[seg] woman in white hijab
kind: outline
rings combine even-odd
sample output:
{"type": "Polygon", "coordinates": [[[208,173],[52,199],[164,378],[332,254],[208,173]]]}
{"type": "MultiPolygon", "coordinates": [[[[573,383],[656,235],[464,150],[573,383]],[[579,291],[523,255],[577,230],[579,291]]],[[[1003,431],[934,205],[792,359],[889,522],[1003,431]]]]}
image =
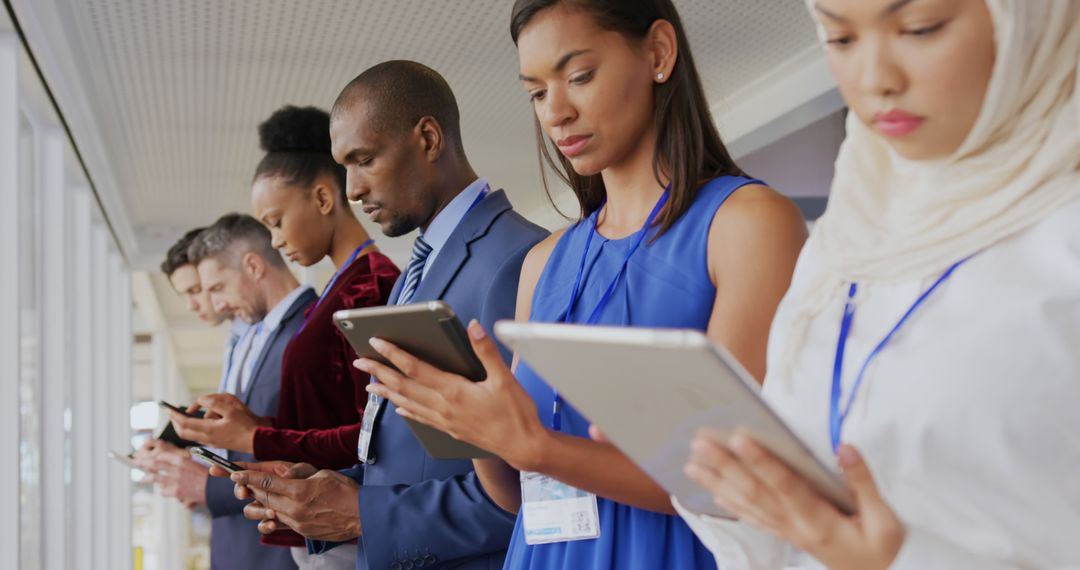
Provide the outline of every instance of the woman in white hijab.
{"type": "Polygon", "coordinates": [[[681,511],[717,557],[720,568],[830,567],[837,569],[1080,568],[1080,54],[1080,2],[1073,0],[810,0],[834,74],[851,111],[827,211],[815,227],[772,328],[764,396],[821,459],[839,463],[856,504],[857,515],[844,515],[745,434],[721,442],[703,430],[695,440],[687,472],[740,520],[726,521],[681,511]]]}

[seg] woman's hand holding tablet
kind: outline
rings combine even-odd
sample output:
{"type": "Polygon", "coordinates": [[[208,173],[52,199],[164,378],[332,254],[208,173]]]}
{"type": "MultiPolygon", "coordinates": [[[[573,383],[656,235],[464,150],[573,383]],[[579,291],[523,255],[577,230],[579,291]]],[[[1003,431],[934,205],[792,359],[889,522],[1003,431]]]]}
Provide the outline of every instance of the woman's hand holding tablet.
{"type": "Polygon", "coordinates": [[[855,449],[847,445],[841,446],[838,456],[846,486],[853,496],[855,514],[845,514],[828,501],[809,480],[797,473],[747,434],[738,433],[725,440],[719,438],[707,428],[702,428],[691,444],[691,457],[685,468],[686,475],[711,493],[715,502],[737,517],[781,537],[835,569],[855,569],[887,568],[896,557],[904,540],[906,528],[879,493],[869,468],[855,449]]]}

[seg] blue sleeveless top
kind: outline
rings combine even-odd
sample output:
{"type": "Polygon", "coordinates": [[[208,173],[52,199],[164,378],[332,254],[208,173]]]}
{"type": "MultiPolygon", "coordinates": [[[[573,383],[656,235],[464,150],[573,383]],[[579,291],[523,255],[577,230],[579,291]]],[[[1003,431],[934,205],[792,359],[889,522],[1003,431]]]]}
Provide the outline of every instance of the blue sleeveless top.
{"type": "MultiPolygon", "coordinates": [[[[630,259],[625,273],[598,318],[601,325],[706,329],[717,292],[709,277],[707,257],[708,235],[716,211],[733,192],[744,185],[762,182],[742,177],[726,176],[714,179],[700,189],[689,209],[661,236],[653,241],[657,229],[652,227],[630,259]]],[[[619,569],[634,570],[716,569],[714,558],[681,518],[647,511],[598,497],[600,535],[598,539],[527,546],[520,512],[504,566],[507,570],[619,569]]],[[[589,218],[570,226],[555,246],[536,286],[531,307],[531,321],[551,322],[560,320],[566,310],[587,240],[598,212],[594,212],[589,218]]],[[[585,323],[618,272],[637,234],[613,241],[598,234],[592,237],[578,299],[566,322],[585,323]]],[[[551,426],[554,391],[522,361],[515,375],[537,405],[542,423],[551,426]]],[[[589,423],[569,402],[562,402],[562,432],[587,439],[589,423]]]]}

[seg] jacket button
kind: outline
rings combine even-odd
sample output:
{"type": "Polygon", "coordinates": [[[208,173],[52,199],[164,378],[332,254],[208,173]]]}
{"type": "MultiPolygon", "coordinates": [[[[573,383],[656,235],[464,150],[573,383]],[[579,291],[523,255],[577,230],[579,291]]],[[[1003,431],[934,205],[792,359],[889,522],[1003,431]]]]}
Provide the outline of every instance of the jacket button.
{"type": "Polygon", "coordinates": [[[390,570],[403,570],[402,565],[400,562],[393,562],[390,566],[390,570]]]}
{"type": "Polygon", "coordinates": [[[417,557],[412,561],[414,565],[414,568],[422,568],[426,565],[423,557],[417,557]]]}
{"type": "Polygon", "coordinates": [[[429,554],[423,558],[424,565],[429,566],[434,565],[438,560],[436,556],[429,554]]]}
{"type": "Polygon", "coordinates": [[[401,566],[402,570],[414,570],[414,565],[412,561],[407,559],[401,562],[401,566]]]}

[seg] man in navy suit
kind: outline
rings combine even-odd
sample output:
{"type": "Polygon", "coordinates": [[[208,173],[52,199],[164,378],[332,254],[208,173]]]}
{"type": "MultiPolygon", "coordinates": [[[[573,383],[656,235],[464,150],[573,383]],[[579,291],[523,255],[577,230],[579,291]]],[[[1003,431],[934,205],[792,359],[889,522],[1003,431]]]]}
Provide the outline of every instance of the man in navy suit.
{"type": "MultiPolygon", "coordinates": [[[[315,301],[316,295],[310,287],[300,286],[277,250],[272,247],[270,233],[260,222],[247,215],[227,214],[194,238],[188,252],[190,262],[197,267],[202,287],[207,291],[216,311],[230,314],[250,326],[238,339],[225,375],[223,392],[242,401],[256,414],[270,416],[277,411],[283,350],[303,322],[305,310],[315,301]]],[[[206,504],[213,517],[211,533],[211,567],[215,570],[246,568],[281,570],[297,568],[288,548],[262,545],[256,525],[243,517],[245,503],[234,496],[232,486],[217,478],[211,478],[206,485],[206,504]]],[[[191,419],[170,411],[177,433],[186,439],[200,441],[200,426],[215,419],[191,419]]],[[[252,455],[222,451],[230,460],[253,461],[252,455]]]]}
{"type": "MultiPolygon", "coordinates": [[[[420,229],[409,264],[390,295],[394,304],[440,299],[450,304],[463,323],[476,319],[489,328],[497,320],[514,316],[520,267],[529,249],[549,233],[516,213],[502,190],[494,191],[472,170],[462,146],[457,104],[447,82],[436,72],[415,62],[393,61],[374,66],[354,79],[339,96],[333,108],[331,128],[334,158],[347,168],[349,199],[363,201],[363,210],[387,235],[396,236],[420,229]]],[[[436,460],[429,456],[390,403],[374,399],[365,410],[365,419],[375,413],[368,452],[378,459],[342,473],[319,471],[304,465],[294,465],[284,478],[273,473],[282,465],[258,467],[239,476],[238,494],[255,493],[258,500],[245,510],[249,517],[263,520],[259,529],[265,533],[284,524],[313,540],[308,545],[314,553],[329,550],[336,542],[359,539],[356,569],[389,570],[448,567],[472,569],[501,569],[516,515],[502,510],[484,492],[470,460],[436,460]]]]}

